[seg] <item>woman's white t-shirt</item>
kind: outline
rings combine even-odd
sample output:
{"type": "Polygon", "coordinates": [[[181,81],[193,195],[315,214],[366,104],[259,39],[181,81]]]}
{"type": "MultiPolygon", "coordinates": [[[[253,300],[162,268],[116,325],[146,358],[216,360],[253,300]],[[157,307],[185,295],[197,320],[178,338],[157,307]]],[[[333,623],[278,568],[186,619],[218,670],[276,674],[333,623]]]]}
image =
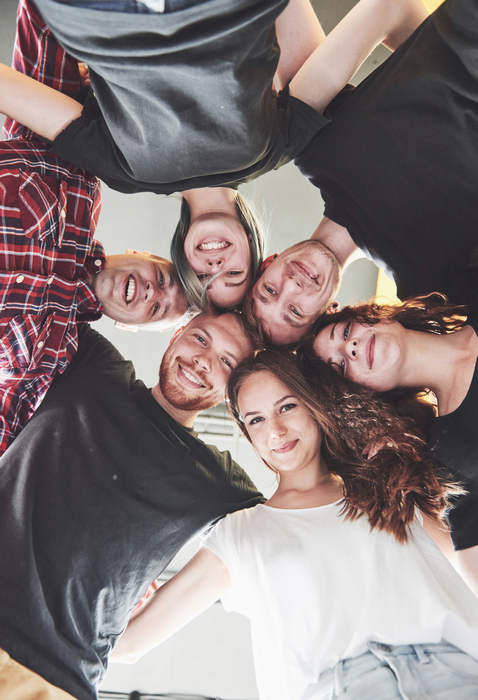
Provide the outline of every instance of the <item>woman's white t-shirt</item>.
{"type": "Polygon", "coordinates": [[[347,520],[340,514],[343,501],[325,506],[300,510],[278,509],[263,505],[233,513],[218,522],[203,544],[223,560],[231,575],[232,585],[222,599],[225,609],[239,612],[250,618],[257,680],[261,700],[299,700],[311,684],[316,683],[322,671],[333,666],[341,659],[354,657],[366,652],[369,640],[391,645],[448,642],[478,659],[478,600],[444,557],[417,521],[412,524],[409,544],[401,545],[390,535],[370,528],[367,519],[347,520]]]}

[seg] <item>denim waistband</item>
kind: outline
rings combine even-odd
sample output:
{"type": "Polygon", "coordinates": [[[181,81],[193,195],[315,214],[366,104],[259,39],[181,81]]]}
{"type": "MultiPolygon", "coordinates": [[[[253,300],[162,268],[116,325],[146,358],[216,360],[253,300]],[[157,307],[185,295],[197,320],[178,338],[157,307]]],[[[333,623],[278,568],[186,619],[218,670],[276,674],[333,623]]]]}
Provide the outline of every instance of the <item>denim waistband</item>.
{"type": "Polygon", "coordinates": [[[369,651],[359,656],[339,661],[334,667],[326,670],[321,674],[317,688],[324,691],[334,688],[338,697],[344,693],[345,675],[348,683],[353,683],[355,679],[379,666],[387,665],[387,658],[413,654],[419,663],[430,663],[429,654],[455,653],[460,651],[456,646],[443,641],[435,644],[411,644],[394,646],[379,642],[368,642],[369,651]]]}

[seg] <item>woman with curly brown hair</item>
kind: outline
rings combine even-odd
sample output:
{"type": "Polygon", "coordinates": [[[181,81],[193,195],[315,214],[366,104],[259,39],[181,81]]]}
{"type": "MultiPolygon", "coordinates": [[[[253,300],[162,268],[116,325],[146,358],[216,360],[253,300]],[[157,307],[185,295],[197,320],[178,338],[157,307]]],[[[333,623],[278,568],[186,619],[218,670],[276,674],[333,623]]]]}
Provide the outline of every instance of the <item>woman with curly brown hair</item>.
{"type": "Polygon", "coordinates": [[[416,297],[397,305],[366,304],[345,308],[338,313],[322,319],[313,343],[315,353],[346,378],[382,393],[382,399],[393,406],[399,406],[405,397],[429,390],[436,396],[437,414],[428,431],[428,445],[434,459],[450,471],[469,493],[458,497],[448,517],[459,566],[473,587],[478,591],[478,434],[476,428],[478,412],[478,324],[476,311],[470,312],[466,307],[450,305],[442,295],[434,294],[426,297],[416,297]]]}
{"type": "Polygon", "coordinates": [[[131,624],[114,653],[115,660],[132,661],[168,636],[221,596],[226,607],[250,617],[260,700],[302,700],[334,698],[346,691],[350,700],[429,698],[472,700],[478,691],[478,601],[425,534],[415,515],[415,506],[437,516],[446,504],[447,482],[435,474],[425,453],[424,441],[409,433],[414,421],[399,418],[376,397],[360,389],[353,395],[342,392],[341,380],[325,365],[319,382],[316,373],[301,374],[295,355],[278,350],[263,352],[239,366],[231,375],[229,390],[232,413],[265,464],[278,474],[278,489],[267,503],[227,516],[217,524],[194,559],[153,596],[152,602],[131,624]],[[368,459],[362,449],[379,441],[387,446],[368,459]],[[346,431],[337,429],[337,418],[346,426],[346,431]],[[398,478],[390,478],[393,464],[398,478]]]}

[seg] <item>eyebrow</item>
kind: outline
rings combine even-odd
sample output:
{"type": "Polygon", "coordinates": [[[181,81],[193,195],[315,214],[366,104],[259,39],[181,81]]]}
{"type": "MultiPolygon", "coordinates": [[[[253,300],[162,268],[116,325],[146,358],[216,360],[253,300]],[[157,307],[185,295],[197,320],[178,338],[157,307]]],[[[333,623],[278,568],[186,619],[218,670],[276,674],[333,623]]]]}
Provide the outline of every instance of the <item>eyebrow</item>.
{"type": "Polygon", "coordinates": [[[295,328],[302,328],[306,325],[309,325],[305,323],[300,323],[296,321],[289,316],[285,314],[281,314],[281,319],[287,323],[291,326],[295,328]]]}
{"type": "Polygon", "coordinates": [[[224,286],[227,287],[238,287],[245,284],[247,280],[247,276],[240,282],[235,283],[229,282],[225,282],[224,286]]]}
{"type": "Polygon", "coordinates": [[[330,335],[330,339],[333,340],[334,340],[334,336],[336,327],[338,324],[338,322],[337,321],[332,327],[330,335]]]}
{"type": "Polygon", "coordinates": [[[169,302],[165,304],[163,312],[159,320],[163,320],[167,315],[168,314],[171,307],[171,303],[169,302]]]}
{"type": "MultiPolygon", "coordinates": [[[[285,396],[276,401],[273,405],[274,407],[278,405],[289,398],[297,398],[293,395],[285,395],[285,396]]],[[[244,419],[248,416],[251,415],[256,415],[262,412],[258,411],[251,411],[246,413],[243,417],[244,419]]]]}
{"type": "MultiPolygon", "coordinates": [[[[199,327],[197,330],[207,337],[209,341],[213,346],[214,342],[213,338],[209,332],[203,327],[199,327]]],[[[222,353],[232,358],[236,363],[237,364],[239,364],[239,361],[237,357],[232,351],[228,350],[224,351],[222,353]]]]}
{"type": "Polygon", "coordinates": [[[169,286],[170,290],[174,285],[174,277],[173,275],[169,273],[170,279],[169,286]]]}

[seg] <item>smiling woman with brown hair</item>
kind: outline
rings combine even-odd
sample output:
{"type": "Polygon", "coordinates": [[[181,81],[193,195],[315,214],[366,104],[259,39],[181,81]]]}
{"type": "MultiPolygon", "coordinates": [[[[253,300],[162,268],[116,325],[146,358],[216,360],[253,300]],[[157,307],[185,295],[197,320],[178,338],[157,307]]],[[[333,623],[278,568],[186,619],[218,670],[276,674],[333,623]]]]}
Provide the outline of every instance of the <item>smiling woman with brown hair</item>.
{"type": "Polygon", "coordinates": [[[345,308],[337,314],[323,318],[313,344],[314,352],[343,376],[371,389],[382,392],[382,399],[393,406],[399,405],[404,396],[432,390],[436,397],[438,414],[429,430],[428,443],[433,458],[452,473],[469,493],[458,498],[448,517],[460,567],[472,586],[478,590],[478,447],[476,425],[478,410],[478,379],[477,370],[478,344],[476,311],[449,304],[441,294],[411,299],[397,306],[389,305],[367,304],[345,308]]]}

